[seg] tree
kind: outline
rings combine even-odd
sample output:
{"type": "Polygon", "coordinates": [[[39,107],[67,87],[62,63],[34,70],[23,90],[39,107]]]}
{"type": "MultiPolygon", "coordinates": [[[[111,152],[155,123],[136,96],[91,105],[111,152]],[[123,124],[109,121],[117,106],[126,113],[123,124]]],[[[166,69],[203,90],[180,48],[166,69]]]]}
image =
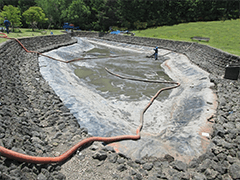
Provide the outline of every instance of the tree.
{"type": "MultiPolygon", "coordinates": [[[[27,9],[28,9],[33,6],[37,6],[35,1],[25,0],[18,0],[18,7],[20,10],[22,15],[27,9]]],[[[26,24],[26,20],[23,16],[22,19],[22,27],[26,28],[29,26],[26,24]]],[[[40,5],[39,7],[41,7],[40,5]]]]}
{"type": "Polygon", "coordinates": [[[85,25],[88,18],[91,13],[90,10],[91,9],[87,6],[86,5],[83,0],[73,0],[71,4],[70,5],[67,9],[62,11],[63,19],[67,22],[74,24],[77,26],[79,26],[81,28],[85,28],[85,25]]]}
{"type": "Polygon", "coordinates": [[[37,25],[38,23],[42,23],[48,20],[49,19],[45,18],[45,13],[44,15],[43,11],[41,7],[32,6],[34,7],[31,7],[23,13],[24,18],[25,16],[26,22],[26,23],[31,25],[32,29],[33,32],[34,30],[34,29],[37,25]]]}
{"type": "Polygon", "coordinates": [[[36,1],[35,3],[36,0],[31,1],[33,0],[18,0],[18,6],[20,9],[22,13],[31,7],[36,6],[37,6],[36,1]]]}
{"type": "Polygon", "coordinates": [[[3,10],[0,14],[1,20],[2,23],[4,21],[4,17],[8,17],[7,18],[11,23],[11,25],[14,32],[14,27],[16,26],[20,26],[21,24],[21,17],[19,8],[15,7],[11,6],[13,5],[7,5],[9,6],[5,6],[4,5],[3,10]]]}
{"type": "Polygon", "coordinates": [[[139,20],[135,22],[134,23],[135,29],[136,27],[139,31],[140,33],[140,29],[145,29],[147,26],[147,22],[140,22],[139,20]]]}
{"type": "Polygon", "coordinates": [[[65,2],[61,0],[35,0],[35,1],[37,4],[37,6],[41,7],[46,15],[46,16],[48,19],[49,27],[60,28],[63,24],[61,17],[61,7],[63,7],[64,11],[67,7],[65,6],[65,2]]]}

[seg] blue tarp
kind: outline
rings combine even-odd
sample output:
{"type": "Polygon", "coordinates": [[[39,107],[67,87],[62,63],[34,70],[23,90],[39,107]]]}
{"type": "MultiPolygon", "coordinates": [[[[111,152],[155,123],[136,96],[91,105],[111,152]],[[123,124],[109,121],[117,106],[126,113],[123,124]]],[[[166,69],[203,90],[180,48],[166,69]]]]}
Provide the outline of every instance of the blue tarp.
{"type": "Polygon", "coordinates": [[[110,34],[118,34],[122,32],[119,30],[115,31],[110,32],[110,34]]]}

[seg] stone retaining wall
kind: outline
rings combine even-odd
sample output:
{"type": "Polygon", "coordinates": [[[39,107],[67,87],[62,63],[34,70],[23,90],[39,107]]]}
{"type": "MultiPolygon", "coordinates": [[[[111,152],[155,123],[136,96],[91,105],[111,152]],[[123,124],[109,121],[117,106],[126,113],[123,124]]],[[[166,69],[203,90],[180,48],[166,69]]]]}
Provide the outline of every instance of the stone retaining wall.
{"type": "Polygon", "coordinates": [[[26,49],[30,51],[34,51],[43,52],[48,51],[52,49],[56,49],[56,48],[69,45],[77,42],[76,40],[72,39],[71,38],[70,34],[64,34],[62,35],[53,35],[43,36],[39,36],[28,38],[23,38],[19,39],[21,43],[25,46],[26,49]]]}
{"type": "MultiPolygon", "coordinates": [[[[75,118],[65,106],[48,84],[43,78],[40,72],[38,62],[38,55],[35,53],[28,53],[14,40],[9,40],[0,45],[0,145],[17,152],[35,156],[49,156],[53,157],[57,154],[64,153],[60,151],[58,153],[56,149],[59,146],[59,142],[66,143],[68,147],[73,146],[72,138],[81,139],[81,130],[75,118]]],[[[0,179],[65,179],[65,176],[58,171],[62,168],[58,165],[37,165],[19,162],[0,156],[0,179]]],[[[30,50],[36,50],[40,51],[51,50],[61,45],[67,45],[77,42],[69,36],[63,35],[59,36],[54,36],[26,38],[20,40],[30,50]]]]}
{"type": "MultiPolygon", "coordinates": [[[[225,72],[225,67],[228,65],[236,65],[240,66],[240,57],[227,53],[215,48],[205,45],[200,44],[193,42],[188,42],[176,41],[161,39],[141,37],[128,36],[124,35],[120,35],[108,34],[92,32],[77,32],[72,34],[72,36],[91,37],[95,38],[99,38],[107,40],[120,42],[124,43],[135,44],[146,46],[150,46],[154,47],[157,46],[160,48],[169,50],[185,54],[193,62],[208,72],[217,75],[224,76],[225,72]]],[[[240,75],[239,78],[240,80],[240,75]]]]}

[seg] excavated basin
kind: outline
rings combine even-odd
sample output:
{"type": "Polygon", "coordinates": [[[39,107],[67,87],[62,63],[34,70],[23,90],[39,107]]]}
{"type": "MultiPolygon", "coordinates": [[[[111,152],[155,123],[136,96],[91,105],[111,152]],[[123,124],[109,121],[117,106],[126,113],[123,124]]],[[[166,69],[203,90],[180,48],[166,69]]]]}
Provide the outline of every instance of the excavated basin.
{"type": "Polygon", "coordinates": [[[105,137],[121,135],[134,134],[139,124],[140,113],[146,106],[154,94],[160,89],[167,86],[166,84],[157,84],[120,79],[106,72],[105,67],[114,72],[120,75],[136,78],[155,80],[175,81],[182,83],[179,88],[169,91],[164,91],[160,95],[149,109],[144,116],[145,119],[141,133],[141,139],[137,141],[124,141],[108,144],[115,148],[115,150],[129,155],[134,159],[148,155],[161,157],[165,154],[170,154],[176,158],[187,162],[205,151],[209,141],[209,134],[211,131],[211,124],[206,120],[215,112],[216,106],[216,97],[210,88],[212,85],[209,80],[208,73],[190,63],[186,56],[161,49],[159,51],[159,61],[145,57],[153,53],[153,48],[101,40],[97,39],[77,38],[79,43],[69,46],[60,48],[46,53],[47,55],[67,61],[76,58],[82,57],[82,60],[67,64],[49,59],[45,57],[39,57],[40,70],[43,76],[78,120],[81,127],[86,127],[92,136],[101,136],[105,137]]]}

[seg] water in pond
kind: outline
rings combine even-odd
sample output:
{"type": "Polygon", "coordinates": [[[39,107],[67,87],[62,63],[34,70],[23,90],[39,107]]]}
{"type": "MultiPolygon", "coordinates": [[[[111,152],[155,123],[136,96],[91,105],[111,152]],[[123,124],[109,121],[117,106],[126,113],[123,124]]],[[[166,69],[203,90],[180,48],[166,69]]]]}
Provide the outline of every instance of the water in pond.
{"type": "MultiPolygon", "coordinates": [[[[84,53],[84,57],[91,57],[94,59],[89,59],[85,61],[76,63],[74,73],[93,91],[99,94],[107,99],[110,98],[119,100],[123,100],[123,96],[125,101],[138,101],[138,100],[151,98],[159,89],[166,86],[162,84],[151,84],[144,82],[140,82],[128,80],[124,80],[111,75],[105,71],[105,67],[116,73],[120,75],[132,77],[136,78],[156,80],[170,80],[170,78],[166,75],[161,67],[159,61],[157,64],[151,59],[147,58],[142,54],[130,52],[122,51],[115,49],[111,49],[106,47],[98,46],[91,50],[84,53]]],[[[164,99],[168,96],[169,92],[165,91],[161,95],[158,100],[164,99]]]]}

